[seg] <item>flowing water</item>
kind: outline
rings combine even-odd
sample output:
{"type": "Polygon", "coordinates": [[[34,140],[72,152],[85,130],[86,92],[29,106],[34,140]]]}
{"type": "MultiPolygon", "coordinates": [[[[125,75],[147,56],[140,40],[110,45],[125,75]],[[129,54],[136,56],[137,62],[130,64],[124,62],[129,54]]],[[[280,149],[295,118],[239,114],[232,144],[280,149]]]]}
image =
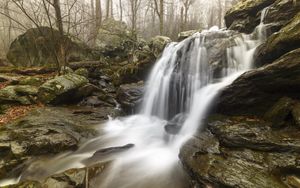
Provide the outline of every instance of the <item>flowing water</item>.
{"type": "MultiPolygon", "coordinates": [[[[47,160],[33,162],[18,179],[2,182],[2,185],[13,183],[26,178],[40,180],[52,174],[58,173],[71,168],[80,168],[92,163],[110,161],[109,166],[92,185],[92,187],[109,188],[183,188],[188,187],[188,179],[182,169],[178,156],[180,148],[201,126],[214,101],[222,89],[229,85],[240,75],[251,68],[253,54],[256,47],[262,42],[264,34],[258,33],[259,37],[255,39],[254,35],[245,35],[237,34],[231,35],[229,31],[214,28],[198,33],[179,43],[172,43],[166,47],[161,57],[156,63],[148,79],[143,103],[139,114],[110,120],[104,125],[99,126],[100,136],[89,141],[82,145],[78,151],[70,153],[66,153],[47,160]],[[225,49],[225,56],[219,64],[221,68],[217,75],[211,60],[209,47],[215,36],[225,35],[232,44],[225,49]],[[116,147],[124,146],[115,153],[99,156],[96,159],[92,157],[96,151],[103,148],[116,147]],[[165,126],[172,121],[179,124],[175,135],[167,133],[165,126]],[[181,119],[180,123],[174,120],[181,119]]],[[[264,27],[263,23],[265,12],[263,12],[260,28],[264,27]]],[[[256,32],[264,32],[264,29],[257,29],[256,32]]]]}

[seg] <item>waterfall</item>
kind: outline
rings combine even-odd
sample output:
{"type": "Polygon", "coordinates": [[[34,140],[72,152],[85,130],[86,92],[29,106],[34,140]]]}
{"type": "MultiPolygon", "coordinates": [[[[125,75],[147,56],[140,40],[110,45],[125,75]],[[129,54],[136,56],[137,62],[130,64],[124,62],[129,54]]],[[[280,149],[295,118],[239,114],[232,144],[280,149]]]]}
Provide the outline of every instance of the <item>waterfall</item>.
{"type": "MultiPolygon", "coordinates": [[[[98,127],[102,134],[86,143],[76,152],[59,156],[50,161],[38,165],[47,167],[42,177],[38,172],[33,176],[38,180],[47,176],[71,168],[80,168],[85,166],[85,161],[91,159],[96,151],[102,148],[119,147],[131,143],[132,148],[118,153],[100,157],[96,162],[103,162],[110,161],[109,168],[99,177],[98,181],[94,183],[95,187],[106,188],[148,188],[152,187],[159,188],[183,188],[188,187],[188,181],[179,163],[178,155],[180,147],[200,128],[214,101],[222,89],[229,85],[244,72],[252,68],[252,60],[255,49],[265,40],[264,27],[264,18],[267,13],[267,8],[262,12],[261,23],[252,35],[243,35],[232,31],[220,30],[214,28],[197,33],[181,42],[168,44],[161,57],[156,63],[148,79],[143,102],[140,113],[131,116],[109,120],[106,124],[98,127]],[[176,135],[172,135],[166,132],[166,127],[171,123],[178,123],[176,135]],[[223,46],[224,50],[217,51],[212,46],[223,46]],[[253,37],[258,35],[263,37],[253,37]]],[[[25,178],[23,173],[19,179],[25,178]]],[[[31,175],[35,173],[32,169],[31,175]]]]}

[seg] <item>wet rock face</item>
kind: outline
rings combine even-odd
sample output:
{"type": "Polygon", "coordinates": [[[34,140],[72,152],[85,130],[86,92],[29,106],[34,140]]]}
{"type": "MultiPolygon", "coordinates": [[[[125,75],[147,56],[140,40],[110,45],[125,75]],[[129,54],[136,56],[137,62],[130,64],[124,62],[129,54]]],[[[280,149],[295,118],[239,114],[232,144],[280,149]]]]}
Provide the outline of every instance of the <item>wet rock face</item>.
{"type": "Polygon", "coordinates": [[[223,90],[217,102],[217,112],[227,114],[248,114],[257,115],[261,117],[282,97],[289,97],[293,99],[300,99],[297,94],[300,90],[300,71],[300,49],[297,49],[283,56],[273,63],[267,66],[245,73],[232,84],[223,90]]]}
{"type": "Polygon", "coordinates": [[[265,24],[271,24],[271,23],[276,25],[275,31],[280,29],[280,28],[288,23],[300,10],[300,3],[296,1],[292,0],[242,0],[231,8],[226,14],[225,18],[226,26],[231,29],[246,33],[251,33],[260,22],[261,12],[264,8],[269,7],[264,21],[265,24]]]}
{"type": "Polygon", "coordinates": [[[92,57],[90,50],[85,46],[74,42],[67,37],[63,37],[63,39],[61,39],[59,32],[55,30],[52,31],[49,27],[41,27],[37,29],[37,28],[30,29],[13,41],[11,45],[8,53],[7,58],[12,65],[19,66],[30,67],[34,66],[55,65],[56,63],[56,58],[53,54],[58,53],[60,49],[60,42],[64,40],[64,45],[67,52],[67,59],[75,59],[80,60],[92,57]],[[52,35],[53,32],[54,38],[52,35]]]}
{"type": "Polygon", "coordinates": [[[122,85],[120,86],[117,92],[117,100],[121,106],[122,109],[128,114],[132,114],[138,111],[138,108],[142,102],[144,91],[144,83],[142,82],[138,82],[140,83],[135,83],[122,85]]]}
{"type": "Polygon", "coordinates": [[[180,154],[180,158],[185,168],[190,175],[196,182],[199,186],[226,187],[239,187],[247,188],[258,187],[262,188],[277,187],[281,188],[290,186],[299,180],[299,174],[292,173],[299,171],[299,143],[300,139],[299,134],[299,130],[295,127],[290,127],[285,129],[275,130],[271,128],[271,123],[261,120],[248,117],[235,117],[215,116],[209,120],[207,125],[208,129],[205,132],[199,133],[182,147],[180,154]],[[292,181],[287,181],[289,179],[292,181]]]}
{"type": "Polygon", "coordinates": [[[300,47],[300,14],[299,12],[289,23],[289,24],[282,28],[279,32],[275,33],[269,37],[265,43],[259,47],[258,48],[255,55],[254,60],[256,67],[258,67],[272,63],[275,60],[286,53],[291,51],[300,47]]]}
{"type": "Polygon", "coordinates": [[[274,0],[242,0],[235,5],[227,12],[225,16],[225,20],[226,26],[230,29],[235,30],[246,33],[251,33],[260,22],[260,12],[266,7],[274,3],[276,1],[274,0]]]}
{"type": "Polygon", "coordinates": [[[264,21],[266,24],[271,23],[277,23],[281,26],[283,26],[287,24],[300,10],[300,3],[299,1],[289,0],[276,0],[269,8],[266,16],[264,21]]]}

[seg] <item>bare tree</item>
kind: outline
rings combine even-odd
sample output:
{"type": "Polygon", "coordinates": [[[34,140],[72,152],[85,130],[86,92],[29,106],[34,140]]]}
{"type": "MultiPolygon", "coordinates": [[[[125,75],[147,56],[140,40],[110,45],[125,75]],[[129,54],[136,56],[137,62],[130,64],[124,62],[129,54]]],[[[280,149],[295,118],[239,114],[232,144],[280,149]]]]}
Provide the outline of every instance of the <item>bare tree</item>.
{"type": "Polygon", "coordinates": [[[160,34],[163,35],[164,31],[164,0],[154,0],[155,10],[157,15],[159,19],[160,24],[159,31],[160,29],[160,34]]]}
{"type": "Polygon", "coordinates": [[[184,28],[182,29],[186,29],[186,27],[188,20],[188,12],[190,8],[190,6],[196,1],[194,0],[181,0],[183,4],[184,8],[184,22],[182,27],[184,28]]]}
{"type": "Polygon", "coordinates": [[[106,0],[106,19],[108,19],[110,15],[110,7],[111,9],[110,4],[111,1],[110,0],[106,0]]]}
{"type": "Polygon", "coordinates": [[[123,9],[122,0],[119,0],[119,7],[120,17],[120,21],[123,21],[123,9]]]}

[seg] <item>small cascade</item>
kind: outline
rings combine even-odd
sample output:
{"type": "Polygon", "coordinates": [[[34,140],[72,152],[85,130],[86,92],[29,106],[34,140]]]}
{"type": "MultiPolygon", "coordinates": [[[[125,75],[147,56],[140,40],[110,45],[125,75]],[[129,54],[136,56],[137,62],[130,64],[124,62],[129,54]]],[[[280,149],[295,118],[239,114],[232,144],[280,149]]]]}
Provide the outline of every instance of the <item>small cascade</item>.
{"type": "Polygon", "coordinates": [[[256,31],[256,32],[258,36],[258,41],[261,43],[267,39],[267,28],[268,24],[265,24],[265,19],[268,14],[269,10],[269,7],[267,7],[263,9],[261,13],[260,24],[257,26],[256,31]]]}
{"type": "MultiPolygon", "coordinates": [[[[140,113],[131,116],[109,120],[105,125],[99,126],[100,136],[87,142],[76,152],[64,154],[46,162],[36,161],[17,179],[27,179],[26,174],[30,174],[30,178],[39,180],[56,173],[72,168],[80,168],[93,162],[109,162],[109,168],[104,171],[94,185],[101,188],[167,188],[171,187],[178,188],[188,187],[188,181],[179,163],[178,155],[180,148],[201,126],[203,121],[207,116],[214,101],[222,89],[229,85],[243,73],[251,68],[254,50],[263,40],[263,36],[258,40],[254,39],[252,35],[242,35],[232,31],[220,30],[214,28],[197,33],[181,42],[177,43],[172,43],[166,47],[161,57],[156,63],[148,79],[143,102],[140,113]],[[95,158],[95,152],[103,148],[116,148],[121,147],[121,151],[95,158]],[[178,130],[175,135],[168,134],[165,127],[171,122],[179,123],[175,121],[180,120],[179,126],[175,126],[178,130]],[[35,167],[46,166],[42,174],[35,167]]],[[[267,12],[267,8],[262,15],[262,23],[267,12]]]]}

